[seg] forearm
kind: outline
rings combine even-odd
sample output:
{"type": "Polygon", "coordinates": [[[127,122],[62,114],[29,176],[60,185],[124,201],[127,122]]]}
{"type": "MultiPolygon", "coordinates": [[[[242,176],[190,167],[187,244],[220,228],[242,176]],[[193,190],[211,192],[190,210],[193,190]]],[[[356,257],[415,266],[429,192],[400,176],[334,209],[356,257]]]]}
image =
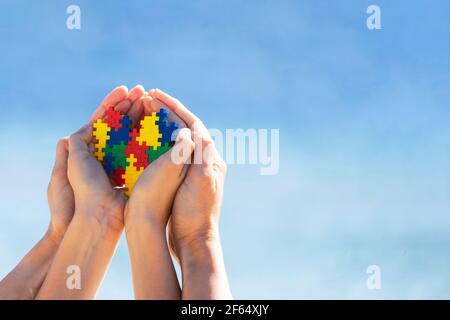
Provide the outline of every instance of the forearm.
{"type": "Polygon", "coordinates": [[[190,300],[194,299],[214,299],[219,300],[232,299],[227,277],[220,240],[219,235],[215,236],[209,236],[205,238],[199,238],[189,243],[180,250],[180,257],[183,279],[182,299],[190,300]]]}
{"type": "Polygon", "coordinates": [[[32,248],[20,262],[0,283],[0,300],[9,299],[24,299],[22,300],[34,299],[43,282],[58,248],[60,241],[60,239],[53,236],[50,231],[47,231],[43,238],[32,248]]]}
{"type": "Polygon", "coordinates": [[[76,213],[58,250],[45,280],[37,296],[38,299],[93,299],[115,251],[122,230],[113,230],[95,220],[91,221],[85,218],[86,215],[76,213]],[[80,287],[72,286],[68,282],[69,277],[79,277],[80,283],[80,287]],[[77,271],[70,270],[79,270],[79,274],[75,274],[77,271]]]}
{"type": "Polygon", "coordinates": [[[133,279],[133,285],[136,299],[180,299],[180,289],[173,264],[170,256],[164,227],[158,227],[149,221],[144,220],[137,223],[133,223],[132,227],[128,225],[126,233],[130,257],[133,279]]]}

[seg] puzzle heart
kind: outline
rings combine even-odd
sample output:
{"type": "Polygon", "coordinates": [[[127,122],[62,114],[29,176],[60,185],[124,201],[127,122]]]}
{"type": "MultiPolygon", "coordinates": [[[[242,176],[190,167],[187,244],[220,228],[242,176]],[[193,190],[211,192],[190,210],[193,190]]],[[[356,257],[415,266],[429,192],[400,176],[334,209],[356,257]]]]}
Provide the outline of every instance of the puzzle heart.
{"type": "Polygon", "coordinates": [[[93,135],[96,140],[95,149],[95,156],[103,165],[106,172],[113,180],[116,186],[125,186],[127,188],[126,193],[129,196],[137,180],[146,167],[171,148],[174,142],[172,138],[173,132],[178,129],[177,123],[168,121],[169,113],[166,109],[161,108],[159,112],[154,112],[150,115],[143,117],[140,122],[135,128],[131,128],[131,121],[128,116],[111,108],[106,111],[104,119],[98,119],[93,125],[93,135]]]}

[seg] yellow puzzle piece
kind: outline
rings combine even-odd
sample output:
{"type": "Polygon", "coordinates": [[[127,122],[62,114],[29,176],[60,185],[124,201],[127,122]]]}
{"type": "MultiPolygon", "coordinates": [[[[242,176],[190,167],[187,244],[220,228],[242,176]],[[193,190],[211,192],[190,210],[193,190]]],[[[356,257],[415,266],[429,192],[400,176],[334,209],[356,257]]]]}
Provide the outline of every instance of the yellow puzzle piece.
{"type": "Polygon", "coordinates": [[[106,146],[106,142],[108,141],[110,137],[108,134],[110,132],[111,128],[102,119],[98,119],[93,125],[94,129],[93,134],[96,139],[97,139],[97,143],[95,145],[96,150],[95,150],[94,154],[96,158],[101,162],[104,158],[105,154],[103,150],[106,146]]]}
{"type": "Polygon", "coordinates": [[[156,122],[160,117],[156,116],[156,112],[152,112],[151,116],[146,116],[141,122],[141,127],[139,137],[136,138],[140,146],[145,142],[147,146],[151,147],[155,150],[162,145],[159,140],[163,135],[159,132],[159,128],[156,122]]]}
{"type": "Polygon", "coordinates": [[[126,189],[127,187],[126,195],[129,197],[139,177],[142,173],[144,170],[144,168],[137,170],[134,164],[137,160],[133,154],[129,154],[131,155],[127,158],[128,165],[125,170],[125,174],[122,175],[123,180],[124,178],[126,189]]]}

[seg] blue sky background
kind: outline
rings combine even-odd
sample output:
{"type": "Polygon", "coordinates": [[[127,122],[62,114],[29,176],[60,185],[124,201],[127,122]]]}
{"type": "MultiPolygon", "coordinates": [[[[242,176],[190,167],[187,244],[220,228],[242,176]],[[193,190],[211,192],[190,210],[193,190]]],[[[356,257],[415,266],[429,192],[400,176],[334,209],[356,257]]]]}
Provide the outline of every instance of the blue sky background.
{"type": "MultiPolygon", "coordinates": [[[[258,166],[230,166],[221,224],[224,251],[232,289],[236,298],[450,298],[450,3],[444,0],[388,1],[229,1],[34,1],[2,0],[0,4],[0,105],[2,116],[0,131],[2,183],[0,190],[0,276],[6,275],[43,234],[48,223],[46,188],[53,162],[56,140],[81,126],[109,90],[120,84],[162,88],[176,96],[200,116],[210,128],[279,128],[281,137],[280,172],[274,176],[260,176],[258,166]],[[366,7],[374,2],[382,9],[382,31],[369,31],[366,27],[366,7]],[[375,291],[366,289],[366,267],[373,264],[380,265],[382,272],[382,289],[375,291]],[[71,31],[66,28],[66,9],[71,3],[81,6],[81,31],[71,31]]],[[[131,276],[126,244],[123,239],[99,292],[98,298],[132,298],[131,276]]]]}

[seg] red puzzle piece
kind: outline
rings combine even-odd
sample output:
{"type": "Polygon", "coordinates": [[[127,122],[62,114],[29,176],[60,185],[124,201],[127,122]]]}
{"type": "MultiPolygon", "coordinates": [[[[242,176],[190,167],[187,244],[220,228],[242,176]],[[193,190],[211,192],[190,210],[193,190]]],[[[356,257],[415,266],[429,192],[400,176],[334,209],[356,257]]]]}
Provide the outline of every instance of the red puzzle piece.
{"type": "Polygon", "coordinates": [[[125,174],[125,170],[121,167],[117,168],[119,169],[113,171],[113,177],[114,183],[118,186],[123,186],[125,183],[125,181],[122,176],[123,175],[125,174]]]}
{"type": "Polygon", "coordinates": [[[127,156],[128,157],[132,154],[136,157],[136,161],[133,165],[139,170],[140,168],[144,168],[149,165],[147,150],[150,148],[146,145],[145,141],[142,145],[139,145],[139,143],[137,139],[139,135],[139,131],[135,128],[134,127],[132,131],[130,134],[130,138],[131,138],[127,146],[127,148],[125,148],[124,152],[127,156]]]}
{"type": "Polygon", "coordinates": [[[123,116],[120,111],[116,111],[113,107],[111,107],[107,109],[105,113],[106,117],[104,120],[107,124],[117,132],[122,126],[121,121],[123,117],[123,116]]]}

